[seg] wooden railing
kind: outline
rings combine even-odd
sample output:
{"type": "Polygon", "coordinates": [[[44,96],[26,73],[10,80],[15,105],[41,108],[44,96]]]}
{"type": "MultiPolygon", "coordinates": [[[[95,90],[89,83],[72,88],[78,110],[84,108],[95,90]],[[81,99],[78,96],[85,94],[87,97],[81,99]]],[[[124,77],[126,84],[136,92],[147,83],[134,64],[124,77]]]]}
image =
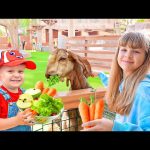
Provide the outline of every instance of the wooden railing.
{"type": "Polygon", "coordinates": [[[85,99],[89,100],[91,95],[95,96],[96,101],[97,100],[104,97],[106,90],[105,88],[100,88],[96,89],[95,93],[91,88],[86,89],[76,90],[64,92],[58,92],[56,96],[57,98],[61,98],[64,104],[64,106],[66,110],[74,108],[78,108],[79,103],[81,98],[87,98],[85,99]]]}
{"type": "Polygon", "coordinates": [[[67,38],[66,47],[68,49],[76,53],[82,57],[84,57],[90,62],[92,69],[93,72],[96,76],[100,71],[104,71],[109,72],[111,67],[111,63],[115,53],[117,46],[118,40],[120,36],[118,35],[114,35],[110,36],[96,36],[82,37],[84,36],[78,37],[73,37],[67,38]]]}

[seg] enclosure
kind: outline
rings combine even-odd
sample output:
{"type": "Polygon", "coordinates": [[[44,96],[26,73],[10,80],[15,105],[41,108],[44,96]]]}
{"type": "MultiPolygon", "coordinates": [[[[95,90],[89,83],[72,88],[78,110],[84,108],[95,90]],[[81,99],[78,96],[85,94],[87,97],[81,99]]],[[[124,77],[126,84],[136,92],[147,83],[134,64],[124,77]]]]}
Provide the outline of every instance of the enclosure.
{"type": "MultiPolygon", "coordinates": [[[[32,130],[35,131],[79,131],[82,129],[81,125],[82,123],[78,108],[79,102],[81,97],[83,97],[89,100],[91,95],[94,95],[96,100],[103,98],[105,94],[106,90],[107,89],[102,88],[96,89],[95,93],[94,91],[89,88],[90,89],[85,89],[72,91],[64,92],[59,92],[56,97],[57,97],[61,98],[64,104],[65,108],[65,109],[60,117],[60,118],[45,124],[37,124],[33,126],[32,125],[32,130]],[[63,113],[67,113],[66,112],[69,114],[67,118],[62,118],[63,113]]],[[[104,114],[103,112],[103,117],[113,120],[115,116],[115,113],[109,111],[107,106],[105,103],[104,114]]]]}

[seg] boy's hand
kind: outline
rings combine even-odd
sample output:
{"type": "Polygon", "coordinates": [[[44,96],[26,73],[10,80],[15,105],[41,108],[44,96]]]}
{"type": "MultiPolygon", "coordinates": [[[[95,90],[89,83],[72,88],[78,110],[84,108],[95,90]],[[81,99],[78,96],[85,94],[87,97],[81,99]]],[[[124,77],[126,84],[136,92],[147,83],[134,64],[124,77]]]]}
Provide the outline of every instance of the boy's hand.
{"type": "Polygon", "coordinates": [[[29,125],[30,126],[34,124],[34,119],[32,114],[33,113],[28,110],[30,109],[27,109],[22,112],[18,112],[18,113],[16,117],[18,122],[18,125],[29,125]]]}

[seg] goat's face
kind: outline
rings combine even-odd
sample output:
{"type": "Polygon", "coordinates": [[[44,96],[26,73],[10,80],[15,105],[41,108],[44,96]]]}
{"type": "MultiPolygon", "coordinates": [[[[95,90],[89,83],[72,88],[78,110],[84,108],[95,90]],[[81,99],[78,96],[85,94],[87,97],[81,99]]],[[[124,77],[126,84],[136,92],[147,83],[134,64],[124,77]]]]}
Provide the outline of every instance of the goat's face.
{"type": "Polygon", "coordinates": [[[72,91],[73,90],[80,89],[84,89],[89,87],[87,82],[86,79],[87,77],[92,76],[91,66],[90,65],[88,61],[84,58],[83,58],[76,54],[68,50],[62,49],[56,49],[50,58],[49,58],[47,67],[45,75],[47,79],[48,78],[53,75],[59,75],[62,82],[65,77],[66,77],[67,80],[66,81],[67,87],[69,84],[69,80],[70,82],[72,91]]]}
{"type": "Polygon", "coordinates": [[[67,51],[68,50],[62,49],[57,49],[53,54],[49,56],[48,63],[45,76],[47,77],[45,78],[48,78],[53,75],[58,75],[62,78],[66,77],[67,74],[73,70],[74,64],[69,57],[69,55],[67,51]]]}

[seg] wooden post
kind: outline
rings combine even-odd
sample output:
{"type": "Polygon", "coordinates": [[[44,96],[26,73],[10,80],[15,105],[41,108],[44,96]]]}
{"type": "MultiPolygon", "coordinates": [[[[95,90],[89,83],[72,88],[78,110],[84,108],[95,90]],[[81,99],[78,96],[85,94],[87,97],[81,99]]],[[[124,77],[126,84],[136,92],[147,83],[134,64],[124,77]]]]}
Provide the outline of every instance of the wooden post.
{"type": "MultiPolygon", "coordinates": [[[[38,29],[40,30],[37,30],[37,39],[38,47],[36,47],[40,49],[41,52],[42,50],[42,29],[38,29]]],[[[37,46],[37,45],[36,44],[36,46],[37,46]]]]}
{"type": "Polygon", "coordinates": [[[68,30],[68,37],[74,37],[75,35],[74,23],[74,19],[69,19],[68,30]]]}
{"type": "Polygon", "coordinates": [[[49,27],[49,44],[50,50],[51,52],[54,48],[53,39],[53,33],[52,28],[49,24],[48,29],[49,27]]]}
{"type": "MultiPolygon", "coordinates": [[[[85,39],[85,44],[89,43],[87,42],[89,41],[85,39]]],[[[87,46],[85,46],[85,50],[88,50],[87,46]]],[[[85,53],[85,57],[87,57],[87,53],[85,53]]]]}

